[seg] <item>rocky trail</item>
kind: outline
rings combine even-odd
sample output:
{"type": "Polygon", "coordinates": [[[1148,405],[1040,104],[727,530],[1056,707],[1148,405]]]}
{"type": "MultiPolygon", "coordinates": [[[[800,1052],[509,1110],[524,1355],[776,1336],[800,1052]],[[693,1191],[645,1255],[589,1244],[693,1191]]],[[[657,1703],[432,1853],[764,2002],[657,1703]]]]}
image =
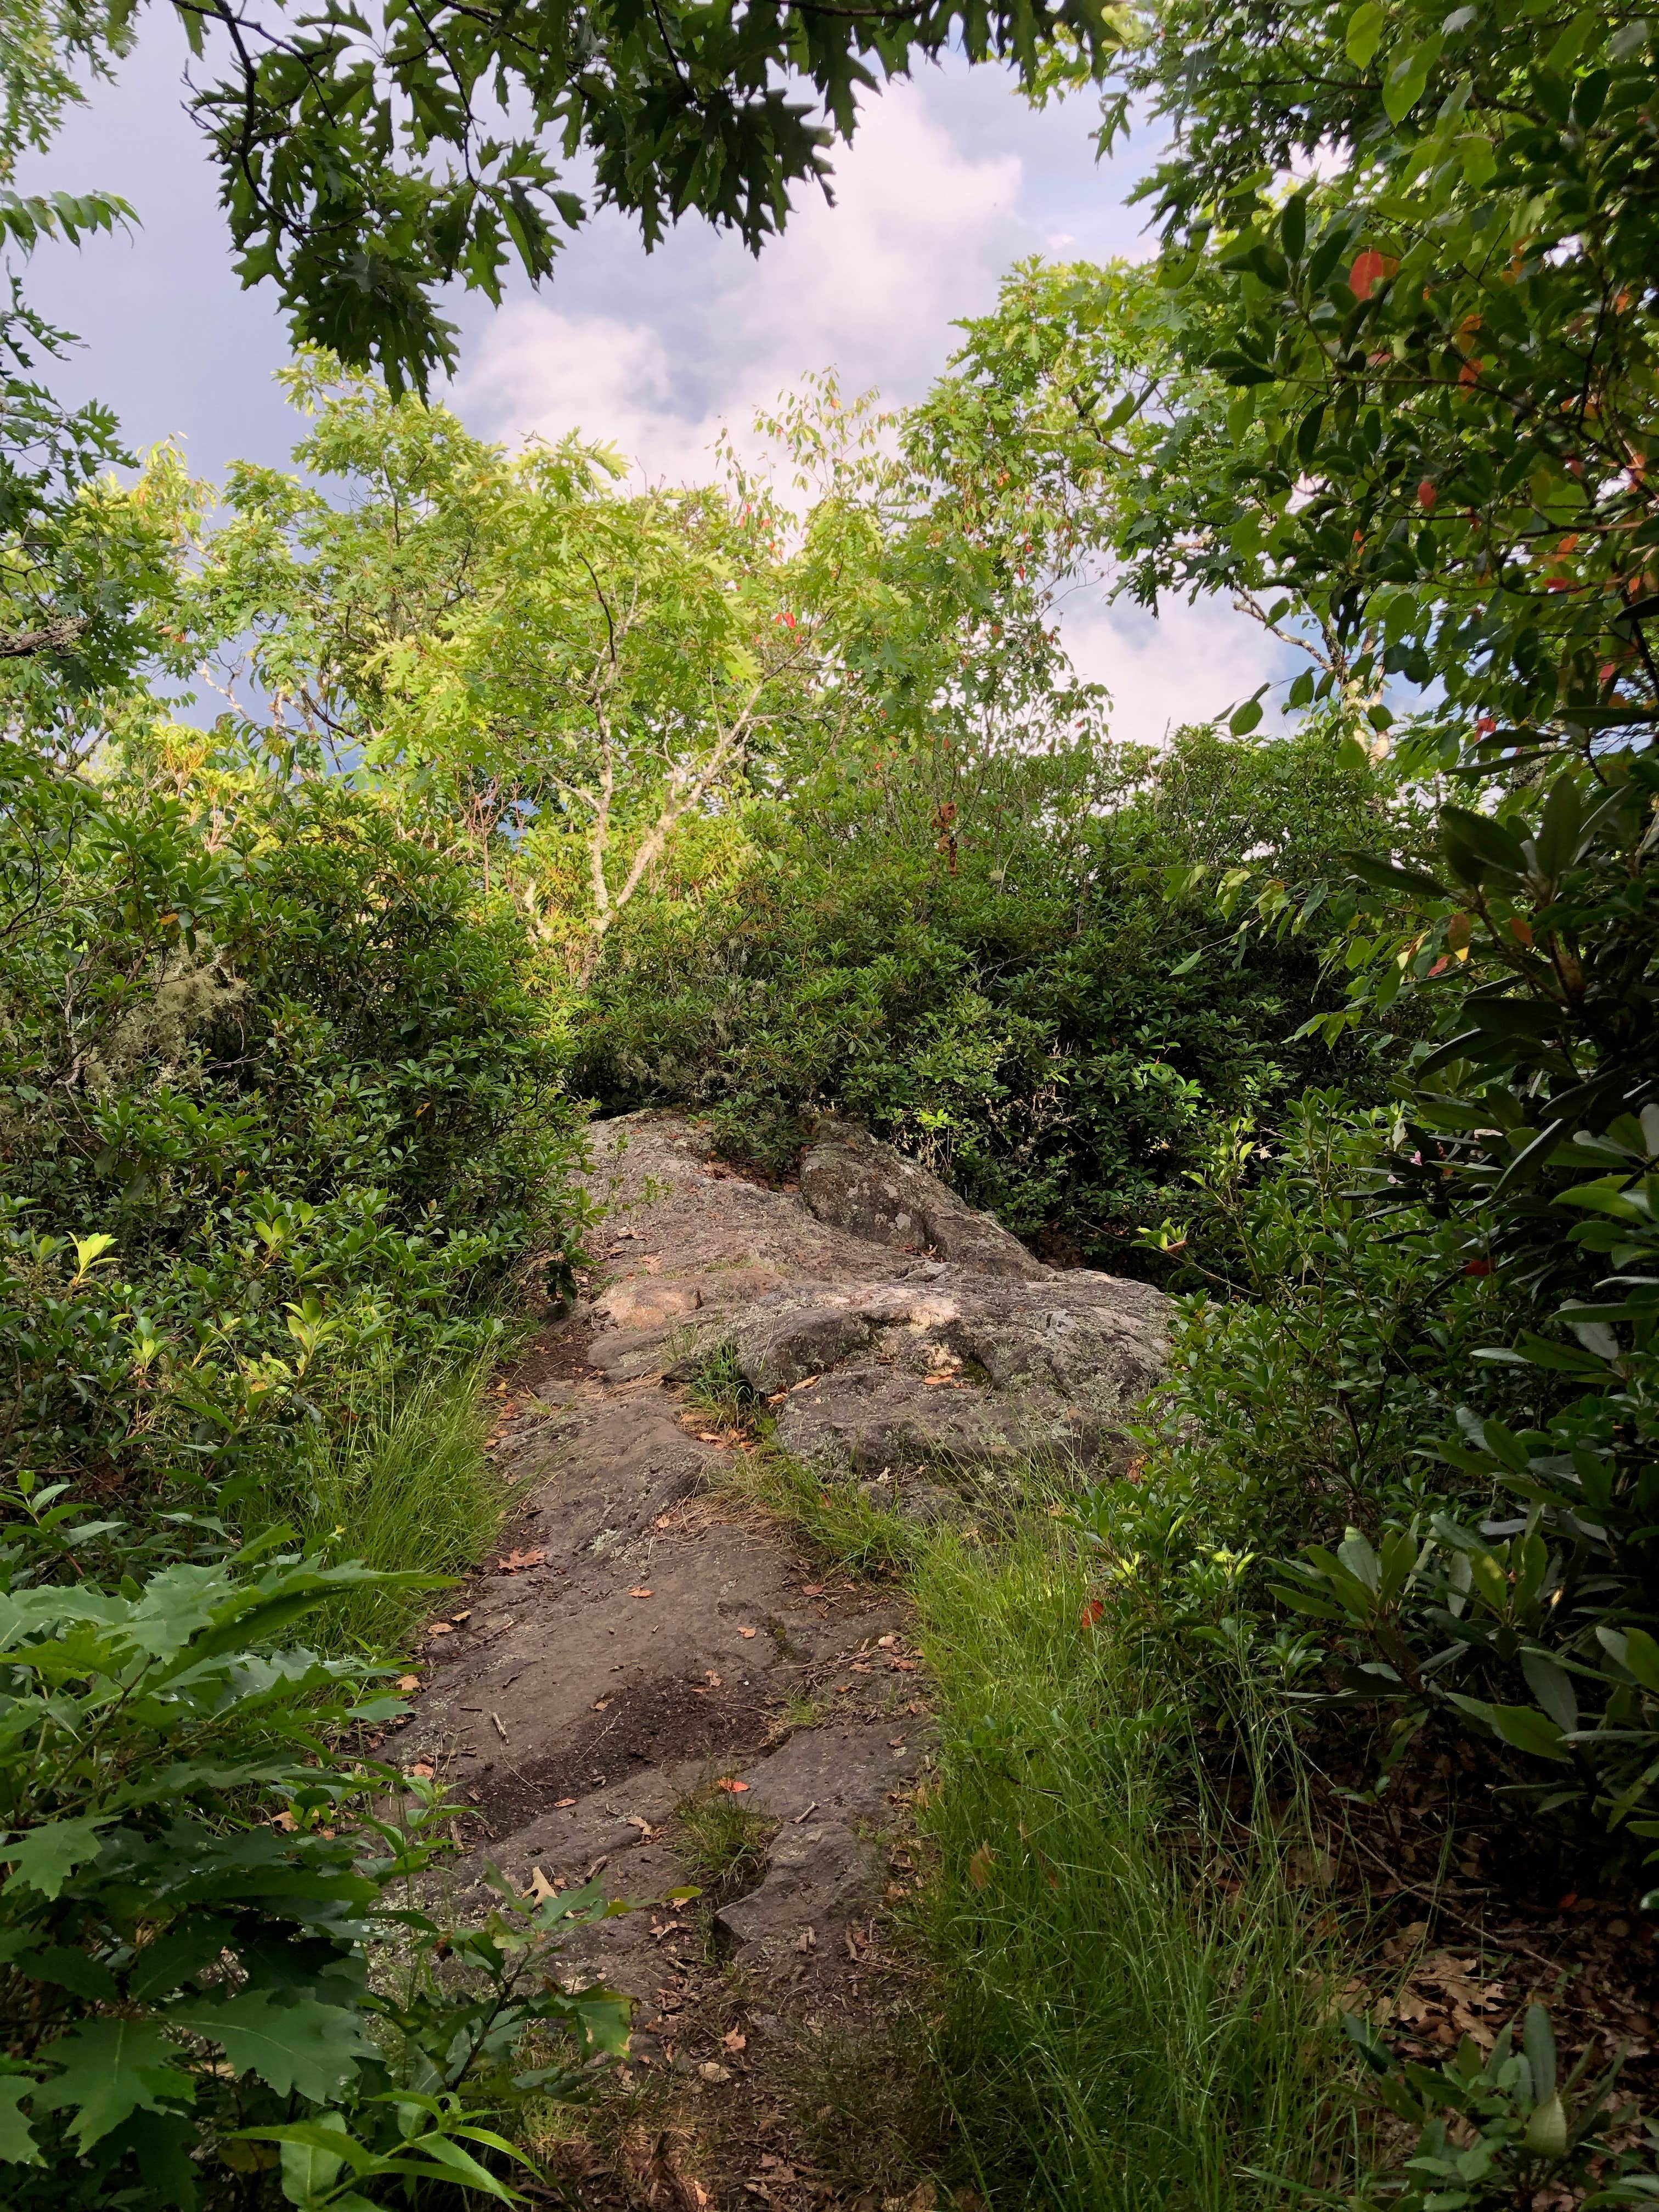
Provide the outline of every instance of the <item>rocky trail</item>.
{"type": "MultiPolygon", "coordinates": [[[[931,1758],[927,1688],[900,1593],[825,1565],[723,1480],[749,1439],[713,1425],[686,1387],[714,1356],[772,1406],[777,1444],[830,1480],[854,1481],[882,1508],[922,1520],[968,1514],[1003,1463],[1044,1451],[1087,1463],[1110,1459],[1124,1407],[1142,1392],[1162,1357],[1161,1297],[1142,1284],[1048,1268],[933,1177],[854,1129],[826,1124],[791,1188],[767,1189],[720,1164],[696,1123],[669,1113],[626,1116],[596,1131],[595,1191],[607,1206],[596,1265],[574,1313],[544,1334],[506,1386],[495,1448],[525,1500],[491,1561],[428,1633],[429,1655],[412,1717],[385,1747],[403,1766],[435,1771],[475,1809],[453,1878],[465,1893],[493,1864],[526,1893],[603,1879],[614,1896],[642,1901],[701,1885],[696,1905],[649,1905],[586,1930],[568,1955],[637,2000],[632,2054],[618,2077],[627,2117],[605,2149],[573,2142],[565,2162],[586,2203],[675,2206],[881,2204],[883,2182],[803,2124],[802,2067],[885,2033],[909,1981],[884,1919],[910,1884],[905,1811],[931,1758]]],[[[889,2127],[908,2128],[897,2084],[889,2127]]]]}

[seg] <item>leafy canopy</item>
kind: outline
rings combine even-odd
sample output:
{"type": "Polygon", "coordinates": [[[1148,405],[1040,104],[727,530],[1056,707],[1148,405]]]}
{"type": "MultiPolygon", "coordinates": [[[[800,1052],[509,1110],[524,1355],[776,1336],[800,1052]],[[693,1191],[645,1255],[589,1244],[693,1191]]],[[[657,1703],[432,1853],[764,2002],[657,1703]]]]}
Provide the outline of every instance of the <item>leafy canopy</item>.
{"type": "MultiPolygon", "coordinates": [[[[735,231],[752,251],[784,225],[795,187],[829,185],[830,146],[854,135],[860,96],[946,50],[1010,61],[1030,87],[1057,50],[1095,61],[1115,43],[1110,12],[1099,0],[1000,0],[989,9],[951,0],[879,0],[854,7],[799,0],[702,6],[678,0],[454,0],[237,6],[233,0],[171,0],[191,44],[190,106],[209,141],[243,281],[275,282],[297,343],[323,344],[356,367],[377,363],[395,391],[454,364],[453,328],[435,303],[441,287],[457,281],[496,301],[509,262],[538,280],[551,271],[560,234],[607,205],[638,221],[647,247],[691,212],[735,231]]],[[[42,134],[65,102],[68,64],[78,55],[106,67],[132,46],[144,0],[36,0],[11,57],[15,125],[42,134]]]]}

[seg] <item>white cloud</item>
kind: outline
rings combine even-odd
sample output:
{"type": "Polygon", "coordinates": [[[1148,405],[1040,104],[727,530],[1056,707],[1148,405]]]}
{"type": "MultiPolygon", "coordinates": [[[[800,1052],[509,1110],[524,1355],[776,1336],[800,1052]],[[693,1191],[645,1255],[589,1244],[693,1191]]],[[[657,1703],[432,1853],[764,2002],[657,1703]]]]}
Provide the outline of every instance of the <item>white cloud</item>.
{"type": "Polygon", "coordinates": [[[694,473],[707,426],[686,421],[674,411],[673,374],[668,349],[659,331],[604,315],[570,315],[534,300],[506,304],[490,326],[476,365],[464,376],[453,396],[458,412],[514,442],[533,436],[555,441],[574,428],[617,447],[654,477],[680,477],[694,473]]]}
{"type": "Polygon", "coordinates": [[[690,234],[647,262],[617,230],[608,237],[615,293],[635,294],[640,313],[557,304],[561,295],[511,301],[481,332],[453,397],[462,413],[495,436],[557,436],[574,427],[621,446],[653,479],[697,475],[708,466],[708,447],[722,423],[744,441],[754,412],[811,372],[833,368],[850,391],[878,385],[892,399],[916,396],[949,356],[952,319],[990,307],[1002,270],[1030,243],[1018,214],[1023,164],[1010,152],[977,155],[959,146],[919,86],[898,84],[870,106],[854,149],[839,164],[834,206],[815,195],[757,261],[726,240],[690,234]]]}
{"type": "MultiPolygon", "coordinates": [[[[1121,209],[1128,176],[1096,171],[1086,149],[1091,116],[1075,105],[1035,116],[981,71],[942,70],[893,86],[866,107],[854,145],[837,156],[833,206],[814,194],[757,261],[702,228],[686,228],[647,258],[618,220],[605,217],[570,246],[563,272],[543,298],[520,295],[487,321],[472,321],[453,404],[477,430],[509,441],[580,430],[616,445],[653,481],[692,481],[714,471],[713,441],[723,427],[748,452],[754,414],[811,373],[834,368],[849,392],[878,386],[890,403],[919,398],[955,349],[954,321],[990,308],[1005,271],[1022,254],[1142,257],[1149,249],[1139,215],[1121,209]]],[[[1212,719],[1298,664],[1223,600],[1169,604],[1158,619],[1093,587],[1072,594],[1060,610],[1061,634],[1081,673],[1103,682],[1113,696],[1115,735],[1156,744],[1179,723],[1212,719]]]]}
{"type": "MultiPolygon", "coordinates": [[[[1273,641],[1258,625],[1219,598],[1165,600],[1158,617],[1127,601],[1108,602],[1101,586],[1068,599],[1060,611],[1061,636],[1080,674],[1104,684],[1112,696],[1111,733],[1127,743],[1160,744],[1182,724],[1215,720],[1249,697],[1265,682],[1278,684],[1304,665],[1301,656],[1273,641]]],[[[1263,697],[1267,730],[1278,726],[1275,692],[1263,697]]]]}

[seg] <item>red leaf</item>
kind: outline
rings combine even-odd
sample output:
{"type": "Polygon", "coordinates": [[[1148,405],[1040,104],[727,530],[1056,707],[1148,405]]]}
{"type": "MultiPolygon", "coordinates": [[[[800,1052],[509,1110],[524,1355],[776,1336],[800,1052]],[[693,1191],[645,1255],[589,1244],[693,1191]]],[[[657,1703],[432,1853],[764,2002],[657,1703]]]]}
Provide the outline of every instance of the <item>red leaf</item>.
{"type": "Polygon", "coordinates": [[[1368,299],[1378,283],[1393,275],[1398,267],[1398,262],[1373,249],[1367,249],[1356,257],[1350,276],[1350,287],[1358,300],[1368,299]]]}

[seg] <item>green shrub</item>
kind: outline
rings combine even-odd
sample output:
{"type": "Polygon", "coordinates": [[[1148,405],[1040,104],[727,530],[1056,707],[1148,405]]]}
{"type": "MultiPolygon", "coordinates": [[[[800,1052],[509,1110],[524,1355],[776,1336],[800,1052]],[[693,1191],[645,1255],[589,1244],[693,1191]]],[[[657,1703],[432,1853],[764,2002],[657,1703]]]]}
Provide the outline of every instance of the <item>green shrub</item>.
{"type": "Polygon", "coordinates": [[[1620,2069],[1618,2061],[1597,2081],[1587,2081],[1595,2046],[1586,2050],[1565,2081],[1559,2081],[1554,2034],[1547,2009],[1536,2004],[1527,2007],[1519,2049],[1512,2025],[1503,2028],[1486,2055],[1466,2035],[1450,2060],[1437,2068],[1414,2061],[1397,2063],[1364,2023],[1350,2015],[1345,2023],[1367,2062],[1379,2100],[1395,2118],[1420,2130],[1410,2154],[1390,2174],[1375,2175],[1352,2204],[1361,2212],[1387,2204],[1396,2212],[1504,2212],[1504,2208],[1535,2204],[1547,2189],[1549,2202],[1595,2207],[1650,2204],[1659,2197],[1659,2179],[1651,2164],[1653,2133],[1642,2148],[1615,2148],[1612,2139],[1627,2136],[1635,2108],[1611,2109],[1609,2100],[1620,2069]]]}
{"type": "Polygon", "coordinates": [[[568,1188],[580,1139],[538,1010],[521,980],[522,941],[514,922],[485,908],[462,869],[404,835],[392,808],[315,781],[288,784],[245,762],[198,768],[198,812],[131,772],[96,785],[58,774],[14,748],[1,761],[0,877],[12,923],[0,947],[0,1322],[11,1351],[4,1444],[13,1463],[113,1491],[129,1484],[219,1484],[281,1455],[289,1433],[327,1425],[363,1365],[451,1358],[490,1342],[532,1258],[548,1254],[551,1283],[566,1280],[582,1211],[568,1188]]]}
{"type": "MultiPolygon", "coordinates": [[[[1570,1300],[1564,1314],[1586,1341],[1540,1333],[1536,1304],[1485,1255],[1498,1243],[1501,1207],[1435,1207],[1394,1176],[1403,1125],[1397,1109],[1358,1115],[1334,1093],[1302,1101],[1273,1172],[1251,1186],[1224,1156],[1204,1199],[1228,1219],[1251,1297],[1187,1298],[1177,1313],[1169,1375],[1144,1409],[1135,1480],[1097,1490],[1076,1513],[1144,1631],[1169,1648],[1193,1640],[1253,1656],[1304,1709],[1339,1713],[1368,1735],[1379,1725],[1384,1780],[1426,1722],[1483,1740],[1488,1781],[1553,1814],[1567,1838],[1605,1860],[1631,1862],[1659,1831],[1659,1614],[1655,1611],[1656,1358],[1639,1306],[1634,1344],[1614,1339],[1608,1308],[1570,1300]]],[[[1581,1165],[1619,1158],[1621,1166],[1560,1196],[1581,1249],[1610,1254],[1639,1284],[1659,1256],[1650,1130],[1632,1116],[1577,1146],[1581,1165]]]]}
{"type": "MultiPolygon", "coordinates": [[[[738,848],[693,845],[618,927],[608,962],[572,1022],[575,1080],[613,1107],[679,1100],[708,1109],[728,1152],[783,1170],[827,1108],[854,1113],[1059,1256],[1169,1277],[1182,1262],[1137,1245],[1138,1231],[1173,1210],[1218,1120],[1242,1117],[1271,1130],[1294,1095],[1333,1065],[1322,1042],[1285,1042],[1322,992],[1316,957],[1297,939],[1218,927],[1208,912],[1169,907],[1159,889],[1165,864],[1202,853],[1270,848],[1293,884],[1308,879],[1326,851],[1370,827],[1360,780],[1340,766],[1330,732],[1316,728],[1291,744],[1251,747],[1187,732],[1164,760],[1056,746],[967,758],[953,745],[828,767],[811,786],[750,806],[738,848]]],[[[1362,1056],[1348,1051],[1354,1081],[1366,1080],[1362,1056]]]]}
{"type": "Polygon", "coordinates": [[[384,1575],[280,1551],[275,1534],[213,1560],[173,1560],[113,1583],[87,1571],[119,1528],[82,1522],[65,1497],[25,1490],[4,1499],[13,1531],[0,1557],[0,2191],[18,2210],[68,2203],[155,2209],[361,2203],[376,2178],[506,2193],[489,2170],[507,2149],[487,2122],[550,2081],[566,2081],[593,2050],[619,2048],[627,2006],[602,1990],[571,1995],[547,1974],[545,1954],[566,1918],[605,1911],[591,1891],[530,1910],[509,1894],[483,1927],[448,1929],[423,1911],[413,1883],[433,1862],[446,1809],[436,1790],[414,1790],[411,1820],[402,1777],[343,1752],[355,1733],[403,1710],[359,1663],[325,1660],[287,1639],[298,1621],[340,1593],[431,1587],[432,1577],[384,1575]],[[568,2061],[527,2074],[514,2071],[516,2046],[536,2023],[568,2037],[568,2061]]]}

